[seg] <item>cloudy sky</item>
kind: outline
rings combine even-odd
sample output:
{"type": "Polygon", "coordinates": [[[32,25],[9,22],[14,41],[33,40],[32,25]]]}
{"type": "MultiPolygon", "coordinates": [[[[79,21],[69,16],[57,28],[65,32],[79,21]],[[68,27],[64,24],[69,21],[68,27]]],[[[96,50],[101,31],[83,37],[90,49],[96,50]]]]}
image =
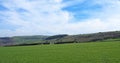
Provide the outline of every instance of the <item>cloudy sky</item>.
{"type": "Polygon", "coordinates": [[[47,35],[64,34],[76,34],[91,33],[109,31],[113,31],[120,30],[120,0],[0,0],[0,37],[8,36],[12,36],[31,35],[47,35]]]}

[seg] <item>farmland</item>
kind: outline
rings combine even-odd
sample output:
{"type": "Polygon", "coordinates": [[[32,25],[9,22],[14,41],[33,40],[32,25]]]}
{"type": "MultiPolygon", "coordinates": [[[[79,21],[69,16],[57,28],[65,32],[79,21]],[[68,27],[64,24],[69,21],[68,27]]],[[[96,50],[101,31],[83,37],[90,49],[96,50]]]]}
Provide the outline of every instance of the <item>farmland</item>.
{"type": "Polygon", "coordinates": [[[107,40],[103,42],[97,42],[81,43],[65,44],[49,45],[43,45],[27,46],[22,46],[6,47],[0,47],[0,63],[120,63],[120,44],[119,39],[116,39],[116,41],[114,40],[107,40]]]}

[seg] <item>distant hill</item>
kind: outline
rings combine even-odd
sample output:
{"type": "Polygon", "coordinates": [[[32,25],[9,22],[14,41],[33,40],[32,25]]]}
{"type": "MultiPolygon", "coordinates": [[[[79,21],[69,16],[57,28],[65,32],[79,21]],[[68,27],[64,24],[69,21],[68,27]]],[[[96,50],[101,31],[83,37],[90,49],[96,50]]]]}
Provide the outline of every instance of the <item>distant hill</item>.
{"type": "Polygon", "coordinates": [[[70,35],[64,34],[60,35],[48,36],[36,35],[38,36],[21,36],[7,37],[1,37],[0,40],[0,46],[4,46],[19,45],[30,45],[45,44],[57,44],[72,43],[77,43],[86,42],[101,41],[109,39],[120,38],[120,31],[113,31],[109,32],[103,32],[88,34],[84,34],[74,35],[70,35]]]}
{"type": "Polygon", "coordinates": [[[36,36],[18,36],[12,37],[13,41],[17,44],[23,44],[24,42],[24,44],[37,43],[43,42],[48,36],[45,36],[40,35],[36,36]]]}
{"type": "Polygon", "coordinates": [[[1,37],[0,40],[0,46],[11,45],[15,44],[14,43],[13,39],[9,37],[1,37]]]}
{"type": "Polygon", "coordinates": [[[38,36],[21,36],[7,37],[1,37],[0,40],[0,46],[11,45],[17,45],[22,44],[26,44],[39,43],[43,42],[48,36],[36,35],[38,36]]]}

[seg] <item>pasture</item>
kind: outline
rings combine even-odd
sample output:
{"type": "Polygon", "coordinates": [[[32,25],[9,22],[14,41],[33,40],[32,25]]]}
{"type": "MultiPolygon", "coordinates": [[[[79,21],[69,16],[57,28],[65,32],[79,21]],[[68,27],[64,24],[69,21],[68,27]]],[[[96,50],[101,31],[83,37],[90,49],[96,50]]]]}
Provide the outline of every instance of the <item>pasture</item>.
{"type": "Polygon", "coordinates": [[[106,42],[98,42],[82,43],[66,44],[50,45],[44,45],[28,46],[23,46],[7,47],[0,47],[0,63],[120,63],[120,43],[119,41],[115,42],[114,41],[112,42],[108,42],[104,41],[106,42]]]}

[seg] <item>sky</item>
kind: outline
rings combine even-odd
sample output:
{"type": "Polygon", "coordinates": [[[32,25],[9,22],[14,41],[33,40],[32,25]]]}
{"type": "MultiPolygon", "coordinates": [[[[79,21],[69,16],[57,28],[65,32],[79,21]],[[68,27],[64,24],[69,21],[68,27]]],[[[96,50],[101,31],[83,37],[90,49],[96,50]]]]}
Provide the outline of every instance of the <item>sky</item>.
{"type": "Polygon", "coordinates": [[[33,35],[47,35],[66,34],[71,34],[69,35],[75,34],[94,33],[98,32],[113,31],[119,31],[120,29],[120,0],[0,0],[0,37],[13,36],[33,35]]]}

